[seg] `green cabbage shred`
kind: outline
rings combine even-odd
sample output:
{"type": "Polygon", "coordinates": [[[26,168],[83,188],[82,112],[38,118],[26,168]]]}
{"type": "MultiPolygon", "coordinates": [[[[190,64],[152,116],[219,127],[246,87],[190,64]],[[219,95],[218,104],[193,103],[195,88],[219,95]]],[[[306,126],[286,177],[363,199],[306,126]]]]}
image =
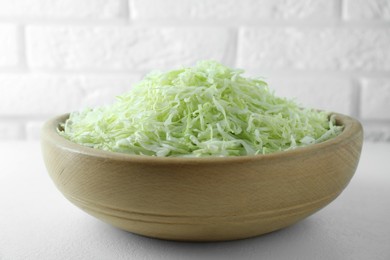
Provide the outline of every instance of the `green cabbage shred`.
{"type": "Polygon", "coordinates": [[[292,149],[324,141],[336,136],[342,131],[342,127],[335,124],[335,119],[329,113],[301,107],[293,101],[275,96],[262,79],[242,77],[243,71],[227,67],[215,61],[200,61],[193,67],[183,68],[166,72],[152,72],[141,81],[133,86],[130,91],[118,97],[116,102],[111,105],[71,113],[69,117],[58,132],[66,138],[79,144],[108,151],[132,154],[164,157],[169,156],[193,157],[208,156],[236,156],[265,154],[292,149]]]}

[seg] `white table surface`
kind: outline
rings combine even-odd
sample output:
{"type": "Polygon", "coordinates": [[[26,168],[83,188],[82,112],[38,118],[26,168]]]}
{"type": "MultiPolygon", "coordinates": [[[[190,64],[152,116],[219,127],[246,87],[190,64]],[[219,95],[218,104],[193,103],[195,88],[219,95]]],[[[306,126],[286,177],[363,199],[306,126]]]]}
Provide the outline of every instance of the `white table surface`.
{"type": "Polygon", "coordinates": [[[288,259],[345,259],[390,260],[390,144],[365,144],[358,169],[350,184],[338,198],[328,206],[310,217],[288,228],[259,237],[237,241],[212,243],[189,243],[158,240],[135,235],[110,226],[88,215],[71,204],[56,189],[47,174],[42,159],[38,142],[0,142],[0,260],[17,259],[150,259],[288,259]]]}

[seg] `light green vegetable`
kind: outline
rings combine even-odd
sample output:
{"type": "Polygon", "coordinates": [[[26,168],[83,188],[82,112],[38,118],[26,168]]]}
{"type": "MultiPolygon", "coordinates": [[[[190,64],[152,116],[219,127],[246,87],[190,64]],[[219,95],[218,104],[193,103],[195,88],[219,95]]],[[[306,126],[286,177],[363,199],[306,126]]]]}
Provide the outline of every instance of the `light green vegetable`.
{"type": "Polygon", "coordinates": [[[302,108],[292,101],[277,97],[270,91],[265,82],[259,79],[242,77],[242,71],[229,68],[214,61],[203,61],[192,67],[175,70],[165,73],[155,72],[148,75],[127,93],[118,97],[117,101],[111,105],[72,113],[59,132],[63,136],[74,142],[94,148],[131,154],[158,156],[233,156],[263,154],[290,149],[324,141],[337,135],[342,131],[342,126],[336,126],[333,118],[329,118],[328,113],[302,108]]]}

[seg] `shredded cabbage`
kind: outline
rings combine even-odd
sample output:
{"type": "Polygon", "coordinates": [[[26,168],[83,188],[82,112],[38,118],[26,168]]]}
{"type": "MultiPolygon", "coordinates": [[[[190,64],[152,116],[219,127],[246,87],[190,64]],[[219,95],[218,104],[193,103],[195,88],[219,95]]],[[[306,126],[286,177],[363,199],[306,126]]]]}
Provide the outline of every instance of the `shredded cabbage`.
{"type": "Polygon", "coordinates": [[[155,72],[149,74],[128,92],[118,97],[117,101],[111,105],[71,113],[59,132],[64,137],[79,144],[104,150],[138,155],[161,156],[184,156],[188,157],[211,156],[235,156],[263,154],[292,149],[324,141],[338,135],[343,127],[335,125],[335,119],[325,112],[302,108],[293,101],[275,96],[262,79],[242,77],[243,70],[232,69],[214,61],[200,61],[196,66],[174,70],[165,73],[155,72]]]}

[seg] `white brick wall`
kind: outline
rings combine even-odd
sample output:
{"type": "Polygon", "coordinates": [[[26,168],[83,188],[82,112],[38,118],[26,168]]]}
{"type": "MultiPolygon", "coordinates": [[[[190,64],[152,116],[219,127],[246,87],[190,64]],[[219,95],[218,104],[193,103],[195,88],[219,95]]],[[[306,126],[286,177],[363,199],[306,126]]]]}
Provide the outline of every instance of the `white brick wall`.
{"type": "Polygon", "coordinates": [[[37,139],[42,122],[54,115],[93,106],[110,103],[117,95],[126,91],[150,69],[168,69],[182,65],[190,65],[200,59],[217,59],[230,66],[240,67],[248,71],[248,75],[264,76],[278,95],[294,98],[303,105],[353,115],[364,123],[367,140],[390,141],[390,0],[163,0],[16,0],[10,1],[0,0],[0,139],[37,139]]]}

